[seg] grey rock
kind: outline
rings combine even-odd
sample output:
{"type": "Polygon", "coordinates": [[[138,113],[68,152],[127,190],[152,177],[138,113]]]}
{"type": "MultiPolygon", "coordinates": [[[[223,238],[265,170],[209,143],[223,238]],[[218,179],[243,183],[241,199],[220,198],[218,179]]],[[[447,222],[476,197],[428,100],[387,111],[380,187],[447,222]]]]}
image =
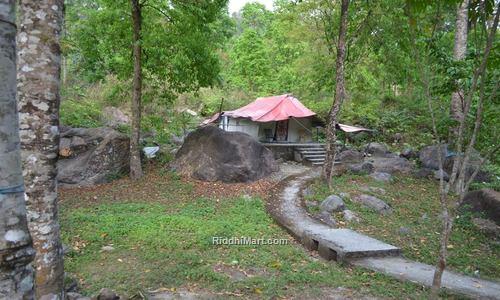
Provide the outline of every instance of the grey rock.
{"type": "Polygon", "coordinates": [[[106,246],[101,247],[101,251],[105,252],[109,252],[114,250],[114,247],[108,245],[106,246]]]}
{"type": "Polygon", "coordinates": [[[413,173],[414,177],[419,178],[428,178],[433,177],[435,171],[429,168],[424,168],[426,167],[422,168],[413,173]]]}
{"type": "Polygon", "coordinates": [[[330,213],[334,212],[341,211],[345,208],[345,205],[343,201],[339,196],[335,195],[330,195],[320,204],[320,208],[322,212],[323,211],[330,213]]]}
{"type": "Polygon", "coordinates": [[[363,194],[353,199],[354,201],[362,204],[367,207],[372,209],[379,213],[384,215],[391,214],[392,212],[392,208],[386,203],[382,200],[376,197],[369,195],[363,194]]]}
{"type": "Polygon", "coordinates": [[[408,235],[412,233],[412,230],[410,228],[406,227],[400,227],[398,230],[398,234],[403,235],[408,235]]]}
{"type": "Polygon", "coordinates": [[[110,289],[106,288],[102,288],[104,289],[101,289],[97,297],[97,300],[119,300],[120,298],[115,292],[110,289]]]}
{"type": "Polygon", "coordinates": [[[383,144],[375,142],[371,142],[365,146],[365,152],[371,155],[371,156],[380,157],[385,157],[385,155],[389,152],[387,146],[386,146],[383,144]]]}
{"type": "Polygon", "coordinates": [[[464,198],[460,206],[460,211],[467,210],[477,213],[483,214],[485,218],[490,219],[498,225],[500,225],[500,192],[490,189],[482,189],[480,190],[472,191],[467,193],[464,198]]]}
{"type": "Polygon", "coordinates": [[[353,212],[349,210],[344,210],[343,213],[344,220],[347,222],[354,223],[358,223],[360,222],[360,218],[353,212]]]}
{"type": "Polygon", "coordinates": [[[419,219],[420,222],[424,222],[429,219],[428,214],[426,213],[424,213],[419,219]]]}
{"type": "Polygon", "coordinates": [[[347,150],[340,152],[336,157],[336,159],[343,163],[358,163],[363,161],[364,157],[363,153],[360,152],[355,150],[347,150]]]}
{"type": "Polygon", "coordinates": [[[425,147],[420,151],[419,155],[419,159],[423,167],[431,169],[438,170],[439,168],[439,152],[443,163],[445,162],[447,152],[448,152],[446,144],[440,146],[436,145],[430,145],[425,147]]]}
{"type": "Polygon", "coordinates": [[[105,125],[109,127],[116,128],[120,126],[127,125],[130,123],[130,118],[119,109],[115,107],[105,107],[103,110],[103,120],[105,125]]]}
{"type": "Polygon", "coordinates": [[[340,194],[339,192],[339,195],[341,198],[345,200],[346,199],[350,199],[350,194],[345,192],[341,192],[340,194]]]}
{"type": "Polygon", "coordinates": [[[331,214],[325,211],[323,211],[318,214],[316,214],[316,218],[317,218],[326,224],[332,227],[336,227],[336,222],[334,218],[333,218],[331,214]]]}
{"type": "Polygon", "coordinates": [[[386,192],[386,190],[382,188],[377,187],[365,186],[361,186],[359,189],[364,192],[369,192],[384,195],[386,192]]]}
{"type": "Polygon", "coordinates": [[[129,137],[111,128],[102,127],[100,128],[71,128],[61,131],[61,139],[65,148],[60,148],[60,153],[57,165],[58,173],[57,177],[58,181],[61,186],[88,186],[107,182],[114,178],[119,174],[128,172],[130,156],[129,153],[129,137]],[[68,140],[72,141],[68,144],[68,140]]]}
{"type": "Polygon", "coordinates": [[[418,153],[417,153],[411,148],[405,148],[400,154],[400,156],[407,159],[411,159],[416,158],[418,157],[418,153]]]}
{"type": "Polygon", "coordinates": [[[374,180],[382,182],[388,182],[392,179],[392,175],[388,173],[382,172],[375,172],[371,174],[370,173],[370,178],[371,176],[374,180]]]}
{"type": "Polygon", "coordinates": [[[396,157],[387,157],[379,158],[377,157],[372,159],[372,163],[374,167],[374,172],[382,172],[392,174],[400,173],[407,174],[412,172],[413,167],[410,161],[405,158],[394,156],[396,157]]]}
{"type": "Polygon", "coordinates": [[[75,292],[68,292],[66,293],[65,294],[65,299],[68,300],[91,300],[91,298],[89,297],[87,297],[75,292]]]}
{"type": "Polygon", "coordinates": [[[181,146],[184,142],[185,136],[178,136],[174,134],[171,134],[170,140],[173,144],[181,146]]]}
{"type": "Polygon", "coordinates": [[[305,198],[312,195],[313,193],[312,189],[309,187],[307,187],[303,189],[302,192],[302,197],[305,198]]]}
{"type": "Polygon", "coordinates": [[[449,176],[447,172],[443,170],[435,170],[433,173],[433,175],[434,179],[439,180],[443,177],[443,180],[447,181],[449,180],[449,176]]]}
{"type": "Polygon", "coordinates": [[[305,203],[306,207],[310,208],[312,207],[316,207],[318,206],[318,202],[316,201],[305,201],[305,203]]]}
{"type": "Polygon", "coordinates": [[[205,181],[240,182],[251,182],[268,176],[279,169],[271,151],[249,135],[241,132],[230,132],[224,131],[214,126],[206,126],[197,129],[189,134],[186,138],[181,148],[177,151],[175,159],[171,166],[176,171],[181,174],[205,181]]]}
{"type": "Polygon", "coordinates": [[[351,173],[361,175],[365,174],[369,174],[373,172],[374,168],[373,164],[372,164],[368,162],[361,162],[363,163],[352,164],[348,165],[347,168],[351,173]]]}
{"type": "Polygon", "coordinates": [[[499,226],[492,221],[487,219],[479,218],[472,218],[472,223],[482,232],[486,234],[496,238],[500,237],[500,226],[499,226]]]}

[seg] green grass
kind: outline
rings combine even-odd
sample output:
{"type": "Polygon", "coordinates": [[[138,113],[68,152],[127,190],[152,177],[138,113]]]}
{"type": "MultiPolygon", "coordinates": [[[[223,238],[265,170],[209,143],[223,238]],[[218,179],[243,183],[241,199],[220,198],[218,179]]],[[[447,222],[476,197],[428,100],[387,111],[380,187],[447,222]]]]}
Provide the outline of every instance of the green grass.
{"type": "Polygon", "coordinates": [[[267,215],[263,199],[239,197],[218,199],[200,197],[190,198],[194,186],[169,175],[161,177],[147,178],[138,183],[130,184],[122,180],[106,186],[104,192],[93,189],[84,189],[71,193],[63,193],[61,211],[63,242],[72,249],[66,257],[65,269],[77,279],[86,294],[93,294],[105,286],[130,296],[142,291],[163,288],[180,288],[199,289],[220,295],[239,294],[246,298],[251,297],[265,298],[298,296],[322,298],[325,289],[344,287],[352,289],[357,293],[394,298],[425,298],[428,290],[410,283],[402,283],[390,278],[367,270],[344,267],[313,257],[300,246],[267,215]],[[290,240],[289,245],[257,246],[218,246],[211,243],[213,236],[233,237],[246,236],[257,238],[286,238],[290,240]],[[217,272],[217,266],[227,270],[239,270],[252,275],[240,280],[233,280],[223,272],[217,272]],[[112,245],[115,250],[102,253],[101,246],[112,245]],[[144,185],[157,179],[157,189],[144,185]],[[153,201],[148,199],[147,194],[161,195],[153,201]],[[121,194],[119,189],[126,189],[126,193],[121,194]]]}
{"type": "MultiPolygon", "coordinates": [[[[409,258],[430,264],[435,264],[438,256],[441,229],[440,206],[437,196],[438,187],[436,181],[425,179],[416,179],[408,176],[404,177],[396,177],[394,181],[386,184],[377,182],[367,176],[345,175],[334,179],[334,191],[330,192],[326,186],[319,181],[313,184],[313,195],[308,196],[309,200],[321,201],[328,195],[343,192],[349,193],[351,199],[357,195],[365,192],[360,191],[360,186],[371,186],[385,188],[386,194],[369,193],[385,201],[394,209],[394,214],[387,216],[383,216],[350,200],[345,201],[347,208],[355,212],[362,218],[362,222],[358,224],[342,224],[402,248],[405,256],[409,258]],[[405,236],[397,231],[402,227],[409,228],[411,232],[405,236]],[[424,214],[427,218],[421,218],[424,214]]],[[[472,276],[477,269],[481,277],[499,280],[500,276],[500,244],[496,241],[477,230],[471,223],[472,214],[468,213],[455,219],[455,223],[450,241],[448,266],[452,269],[472,276]]],[[[342,220],[341,213],[336,218],[342,220]]]]}

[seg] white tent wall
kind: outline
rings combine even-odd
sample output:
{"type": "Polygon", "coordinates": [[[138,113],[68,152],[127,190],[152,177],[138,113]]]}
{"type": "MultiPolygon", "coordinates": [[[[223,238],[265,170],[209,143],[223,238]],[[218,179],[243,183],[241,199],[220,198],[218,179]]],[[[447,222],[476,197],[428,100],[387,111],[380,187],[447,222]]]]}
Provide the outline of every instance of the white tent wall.
{"type": "MultiPolygon", "coordinates": [[[[219,127],[227,131],[234,131],[246,133],[260,141],[266,141],[266,129],[270,129],[270,136],[274,136],[276,128],[276,122],[254,122],[248,119],[240,118],[233,118],[224,116],[221,121],[219,127]]],[[[288,135],[287,142],[300,143],[312,142],[312,120],[309,116],[308,118],[299,118],[297,119],[293,118],[289,120],[288,127],[288,135]]]]}

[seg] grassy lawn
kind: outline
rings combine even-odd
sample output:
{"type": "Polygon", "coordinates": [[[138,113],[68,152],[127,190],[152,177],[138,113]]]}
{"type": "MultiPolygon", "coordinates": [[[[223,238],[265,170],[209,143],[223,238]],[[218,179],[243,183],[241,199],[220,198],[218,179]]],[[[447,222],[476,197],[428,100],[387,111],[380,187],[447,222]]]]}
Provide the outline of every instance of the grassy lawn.
{"type": "MultiPolygon", "coordinates": [[[[438,187],[437,182],[429,179],[418,179],[407,176],[396,177],[392,183],[379,183],[367,176],[345,175],[335,178],[335,194],[342,192],[349,193],[351,199],[360,193],[370,194],[383,200],[393,208],[394,214],[387,216],[381,216],[357,203],[347,200],[345,205],[361,217],[362,222],[358,224],[344,224],[341,213],[335,216],[341,221],[340,226],[349,227],[392,244],[402,247],[404,255],[408,258],[431,264],[435,264],[438,254],[441,227],[440,206],[437,196],[438,187]],[[376,191],[370,192],[360,191],[360,188],[369,186],[383,188],[386,192],[376,191]],[[400,233],[401,226],[409,229],[409,233],[400,233]]],[[[478,231],[471,223],[471,214],[461,216],[456,219],[449,247],[449,253],[448,264],[451,269],[471,275],[478,270],[480,277],[500,280],[500,243],[478,231]]],[[[321,201],[327,196],[332,194],[323,183],[317,182],[313,184],[313,194],[308,196],[309,200],[321,201]]]]}
{"type": "MultiPolygon", "coordinates": [[[[205,197],[200,191],[198,183],[185,181],[170,173],[154,169],[141,181],[133,183],[125,179],[95,188],[62,190],[60,216],[64,242],[71,249],[65,260],[66,270],[77,279],[85,294],[93,294],[104,286],[130,296],[149,290],[166,289],[184,289],[209,292],[214,295],[250,298],[323,298],[331,291],[341,287],[347,288],[354,297],[366,295],[399,299],[408,298],[418,299],[427,297],[427,290],[415,284],[403,283],[367,270],[344,267],[318,259],[314,253],[307,252],[276,224],[266,212],[263,198],[258,196],[258,188],[252,190],[251,196],[237,196],[238,192],[213,192],[234,189],[235,185],[214,184],[211,189],[205,186],[205,197]],[[230,246],[212,245],[212,236],[231,237],[238,236],[289,239],[288,245],[259,246],[230,246]],[[112,246],[115,250],[103,251],[102,246],[112,246]]],[[[267,184],[258,183],[264,190],[267,184]]]]}

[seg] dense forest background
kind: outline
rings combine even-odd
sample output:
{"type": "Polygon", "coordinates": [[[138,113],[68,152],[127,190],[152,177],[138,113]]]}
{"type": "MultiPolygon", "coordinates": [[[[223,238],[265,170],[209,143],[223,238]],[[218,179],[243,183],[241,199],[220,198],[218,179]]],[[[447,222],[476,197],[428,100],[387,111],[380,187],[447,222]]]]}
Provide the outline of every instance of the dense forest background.
{"type": "MultiPolygon", "coordinates": [[[[335,46],[338,32],[339,4],[333,1],[305,0],[276,0],[272,12],[259,3],[248,3],[240,12],[230,15],[224,0],[201,1],[195,6],[182,1],[173,1],[165,8],[160,0],[147,0],[143,12],[143,34],[144,112],[142,127],[146,135],[145,143],[169,144],[172,135],[195,126],[203,119],[222,109],[232,109],[253,101],[256,97],[277,94],[292,93],[325,120],[331,106],[335,87],[335,46]]],[[[449,116],[451,94],[458,86],[467,87],[470,83],[474,67],[479,60],[486,41],[487,29],[480,20],[490,20],[494,1],[471,1],[469,12],[469,34],[466,59],[458,62],[452,59],[457,1],[426,1],[380,0],[376,1],[354,1],[350,9],[347,39],[346,80],[347,98],[341,111],[340,122],[359,125],[376,130],[372,136],[359,136],[353,141],[361,143],[368,139],[393,143],[395,134],[402,135],[402,146],[420,147],[432,143],[431,121],[422,81],[430,82],[439,133],[445,139],[453,123],[449,116]],[[423,64],[429,72],[420,72],[423,64]]],[[[103,107],[116,106],[126,113],[130,111],[132,67],[132,29],[129,6],[119,1],[103,0],[66,0],[61,118],[63,124],[76,127],[101,127],[103,107]]],[[[482,128],[477,146],[478,150],[485,150],[498,142],[500,114],[500,98],[485,103],[482,128]]],[[[485,94],[490,95],[500,75],[499,44],[497,38],[487,65],[485,94]]],[[[493,157],[491,168],[500,163],[500,158],[493,157]]],[[[469,112],[474,116],[476,106],[469,112]]],[[[127,125],[119,129],[127,132],[127,125]]]]}

